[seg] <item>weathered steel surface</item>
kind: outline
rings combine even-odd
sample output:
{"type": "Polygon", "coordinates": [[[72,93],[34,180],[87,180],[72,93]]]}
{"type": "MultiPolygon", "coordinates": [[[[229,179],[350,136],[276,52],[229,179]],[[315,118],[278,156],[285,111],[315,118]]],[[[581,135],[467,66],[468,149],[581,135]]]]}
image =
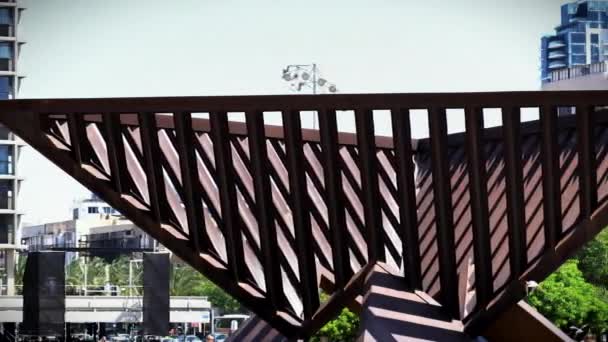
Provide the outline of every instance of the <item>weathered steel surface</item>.
{"type": "Polygon", "coordinates": [[[522,283],[527,279],[541,280],[608,222],[608,210],[604,203],[608,195],[608,121],[596,107],[608,99],[608,92],[519,92],[509,93],[335,95],[331,96],[271,96],[38,100],[3,101],[0,105],[0,120],[41,153],[205,275],[286,336],[308,336],[356,296],[365,274],[378,259],[402,271],[406,287],[425,291],[438,299],[450,315],[461,318],[472,333],[522,297],[522,283]],[[414,109],[428,110],[431,138],[410,142],[410,111],[414,109]],[[464,109],[467,121],[465,133],[446,135],[446,109],[464,109]],[[377,136],[372,116],[376,110],[389,110],[394,138],[377,136]],[[481,113],[484,108],[502,108],[503,127],[482,129],[481,113]],[[355,133],[337,132],[336,112],[345,110],[354,112],[355,133]],[[297,116],[313,110],[319,115],[320,131],[301,128],[297,116]],[[522,107],[537,107],[542,114],[540,122],[520,123],[519,112],[522,107]],[[554,117],[557,106],[578,107],[578,115],[562,118],[554,117]],[[268,112],[281,112],[284,126],[263,125],[268,112]],[[315,285],[333,293],[328,303],[319,304],[315,285]],[[233,113],[245,113],[245,123],[228,120],[233,113]]]}

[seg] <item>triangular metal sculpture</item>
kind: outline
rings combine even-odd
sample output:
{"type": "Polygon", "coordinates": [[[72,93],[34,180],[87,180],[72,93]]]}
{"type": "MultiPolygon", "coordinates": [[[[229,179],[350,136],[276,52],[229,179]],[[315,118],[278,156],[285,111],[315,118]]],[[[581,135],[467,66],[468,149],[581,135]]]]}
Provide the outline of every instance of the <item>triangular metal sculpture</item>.
{"type": "Polygon", "coordinates": [[[601,106],[608,97],[608,92],[520,92],[506,93],[333,95],[325,96],[273,96],[20,100],[0,102],[0,121],[39,152],[116,209],[259,316],[289,338],[310,336],[360,293],[363,280],[377,262],[385,262],[400,271],[408,288],[424,291],[436,298],[448,315],[463,322],[467,332],[474,335],[525,295],[525,281],[543,279],[608,223],[605,182],[608,121],[601,106]],[[410,110],[425,109],[428,114],[430,138],[419,142],[411,139],[410,110]],[[466,133],[448,136],[446,109],[464,109],[466,133]],[[336,111],[353,111],[356,133],[338,132],[336,111]],[[483,108],[500,108],[503,127],[483,129],[483,108]],[[390,111],[375,118],[391,121],[393,136],[379,137],[374,133],[374,110],[390,111]],[[305,111],[315,111],[319,118],[320,130],[301,129],[300,118],[305,111]],[[521,108],[539,107],[539,121],[521,124],[521,108]],[[264,125],[265,112],[281,112],[282,126],[264,125]],[[576,115],[565,118],[558,117],[558,106],[576,108],[576,115]],[[319,288],[332,294],[327,303],[320,303],[319,288]],[[231,113],[244,114],[245,122],[229,121],[231,113]]]}

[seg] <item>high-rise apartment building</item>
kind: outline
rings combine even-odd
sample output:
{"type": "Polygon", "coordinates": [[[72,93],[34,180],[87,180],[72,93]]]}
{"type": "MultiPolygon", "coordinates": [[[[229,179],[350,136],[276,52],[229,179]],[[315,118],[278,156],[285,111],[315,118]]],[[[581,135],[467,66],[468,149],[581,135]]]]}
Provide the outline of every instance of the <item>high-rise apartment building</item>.
{"type": "MultiPolygon", "coordinates": [[[[16,235],[21,219],[21,214],[18,209],[16,201],[21,181],[17,164],[23,144],[17,137],[4,127],[0,126],[0,294],[14,294],[14,279],[16,251],[20,247],[19,240],[16,235]]],[[[17,37],[18,25],[22,9],[16,1],[0,1],[0,100],[15,99],[19,87],[20,77],[17,70],[17,62],[21,43],[17,37]]]]}
{"type": "Polygon", "coordinates": [[[561,7],[561,24],[555,28],[555,34],[542,37],[541,42],[541,77],[543,85],[554,82],[595,74],[600,78],[602,73],[606,71],[605,63],[608,59],[608,0],[580,0],[566,4],[561,7]]]}

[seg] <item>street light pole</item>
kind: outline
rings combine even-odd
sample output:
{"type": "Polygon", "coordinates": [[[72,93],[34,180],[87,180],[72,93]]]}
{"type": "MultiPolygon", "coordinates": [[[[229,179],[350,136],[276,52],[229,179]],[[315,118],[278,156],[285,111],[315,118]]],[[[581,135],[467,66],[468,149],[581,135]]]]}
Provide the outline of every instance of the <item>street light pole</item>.
{"type": "MultiPolygon", "coordinates": [[[[290,86],[293,91],[302,92],[304,87],[308,87],[312,90],[312,94],[315,95],[318,93],[319,89],[324,90],[329,93],[336,93],[337,91],[335,84],[329,83],[326,79],[319,77],[319,70],[316,63],[310,64],[296,64],[288,65],[284,68],[282,77],[285,81],[290,82],[290,86]]],[[[316,119],[316,115],[313,115],[313,129],[317,128],[316,119]]]]}
{"type": "Polygon", "coordinates": [[[313,95],[316,95],[317,87],[317,75],[316,64],[314,63],[312,64],[313,68],[312,74],[313,80],[313,85],[312,83],[313,89],[313,95]]]}

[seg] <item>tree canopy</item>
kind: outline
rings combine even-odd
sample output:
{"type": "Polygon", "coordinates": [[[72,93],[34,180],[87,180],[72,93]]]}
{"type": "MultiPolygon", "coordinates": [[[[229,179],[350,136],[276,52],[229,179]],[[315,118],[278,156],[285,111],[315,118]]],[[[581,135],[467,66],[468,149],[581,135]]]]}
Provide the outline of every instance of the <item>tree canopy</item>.
{"type": "Polygon", "coordinates": [[[587,244],[588,245],[578,253],[577,258],[579,261],[579,268],[587,281],[598,286],[604,287],[608,285],[608,229],[601,232],[598,236],[587,244]]]}
{"type": "Polygon", "coordinates": [[[544,281],[540,285],[529,297],[529,302],[544,315],[560,328],[567,331],[570,326],[581,327],[587,325],[594,333],[600,333],[608,330],[608,303],[600,295],[600,289],[585,281],[583,274],[578,267],[579,261],[574,259],[568,261],[544,281]]]}

